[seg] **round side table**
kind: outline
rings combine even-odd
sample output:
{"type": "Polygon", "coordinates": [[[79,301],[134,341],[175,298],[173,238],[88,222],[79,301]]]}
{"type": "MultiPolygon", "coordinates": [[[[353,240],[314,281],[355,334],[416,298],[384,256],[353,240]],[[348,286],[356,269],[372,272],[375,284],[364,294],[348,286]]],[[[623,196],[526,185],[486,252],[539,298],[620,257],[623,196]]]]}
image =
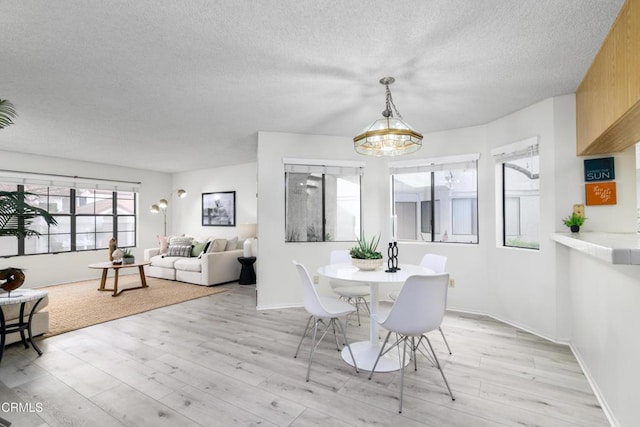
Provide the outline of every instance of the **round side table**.
{"type": "Polygon", "coordinates": [[[21,336],[21,340],[26,349],[29,347],[28,343],[30,343],[34,350],[41,356],[42,352],[33,340],[31,326],[33,314],[35,313],[40,302],[47,296],[47,292],[42,290],[26,289],[21,289],[23,288],[12,291],[11,295],[7,294],[0,295],[0,362],[2,358],[5,342],[6,335],[12,333],[19,332],[21,336]],[[19,317],[15,323],[7,324],[2,307],[13,304],[20,304],[20,312],[19,317]],[[35,301],[28,315],[25,315],[25,308],[26,302],[35,301]],[[25,331],[29,334],[25,338],[25,331]]]}
{"type": "Polygon", "coordinates": [[[240,285],[249,285],[256,284],[256,274],[253,265],[256,261],[256,257],[237,257],[238,260],[242,265],[239,281],[238,281],[240,285]]]}

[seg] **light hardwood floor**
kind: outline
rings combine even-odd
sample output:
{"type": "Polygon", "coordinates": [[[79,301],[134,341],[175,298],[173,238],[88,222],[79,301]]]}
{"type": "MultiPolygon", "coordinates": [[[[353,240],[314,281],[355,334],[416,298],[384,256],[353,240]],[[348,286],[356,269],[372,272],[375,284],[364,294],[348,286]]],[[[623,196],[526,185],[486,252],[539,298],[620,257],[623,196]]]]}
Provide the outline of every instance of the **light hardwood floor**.
{"type": "MultiPolygon", "coordinates": [[[[485,426],[510,425],[569,426],[607,426],[608,422],[570,350],[484,316],[448,313],[442,326],[454,353],[449,355],[438,332],[431,337],[457,401],[451,401],[438,371],[424,358],[419,358],[418,371],[406,370],[403,414],[398,414],[399,373],[377,373],[370,382],[366,371],[356,372],[342,360],[330,338],[319,346],[312,367],[310,383],[305,382],[307,345],[296,360],[292,357],[308,316],[303,309],[255,311],[255,287],[230,284],[226,292],[83,329],[38,341],[44,353],[41,357],[17,344],[8,348],[0,365],[0,417],[13,422],[12,426],[217,426],[240,425],[290,426],[349,426],[353,425],[404,426],[485,426]],[[23,405],[21,410],[9,411],[11,403],[23,405]]],[[[351,340],[364,340],[368,335],[368,322],[359,327],[353,320],[347,330],[351,340]]]]}

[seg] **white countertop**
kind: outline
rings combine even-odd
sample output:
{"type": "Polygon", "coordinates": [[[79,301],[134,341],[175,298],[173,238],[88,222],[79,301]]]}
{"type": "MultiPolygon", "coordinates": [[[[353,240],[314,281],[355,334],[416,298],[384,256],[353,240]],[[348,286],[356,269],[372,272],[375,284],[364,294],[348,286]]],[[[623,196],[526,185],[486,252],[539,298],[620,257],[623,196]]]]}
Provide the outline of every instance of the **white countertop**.
{"type": "Polygon", "coordinates": [[[614,233],[592,232],[580,232],[578,233],[553,233],[551,236],[552,240],[576,250],[613,264],[640,265],[640,235],[633,233],[614,233]]]}

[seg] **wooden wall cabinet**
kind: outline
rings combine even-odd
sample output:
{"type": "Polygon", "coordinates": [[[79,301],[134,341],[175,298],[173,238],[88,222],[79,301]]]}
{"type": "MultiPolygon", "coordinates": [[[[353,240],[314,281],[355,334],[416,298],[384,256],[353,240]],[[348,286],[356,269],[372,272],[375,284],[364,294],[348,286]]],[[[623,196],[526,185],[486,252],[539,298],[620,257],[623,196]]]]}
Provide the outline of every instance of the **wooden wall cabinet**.
{"type": "Polygon", "coordinates": [[[627,0],[624,5],[588,71],[576,92],[576,108],[577,136],[576,151],[577,155],[601,154],[622,151],[640,140],[640,0],[627,0]]]}

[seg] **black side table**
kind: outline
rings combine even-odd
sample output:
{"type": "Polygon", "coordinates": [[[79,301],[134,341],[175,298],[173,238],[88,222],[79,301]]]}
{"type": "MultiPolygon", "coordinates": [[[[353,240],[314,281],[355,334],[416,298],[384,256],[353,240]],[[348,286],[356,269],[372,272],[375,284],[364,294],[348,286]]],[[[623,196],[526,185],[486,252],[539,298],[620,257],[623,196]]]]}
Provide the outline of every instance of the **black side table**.
{"type": "Polygon", "coordinates": [[[253,265],[256,261],[256,257],[237,257],[238,260],[242,265],[239,281],[239,285],[247,285],[256,284],[256,274],[253,265]]]}

